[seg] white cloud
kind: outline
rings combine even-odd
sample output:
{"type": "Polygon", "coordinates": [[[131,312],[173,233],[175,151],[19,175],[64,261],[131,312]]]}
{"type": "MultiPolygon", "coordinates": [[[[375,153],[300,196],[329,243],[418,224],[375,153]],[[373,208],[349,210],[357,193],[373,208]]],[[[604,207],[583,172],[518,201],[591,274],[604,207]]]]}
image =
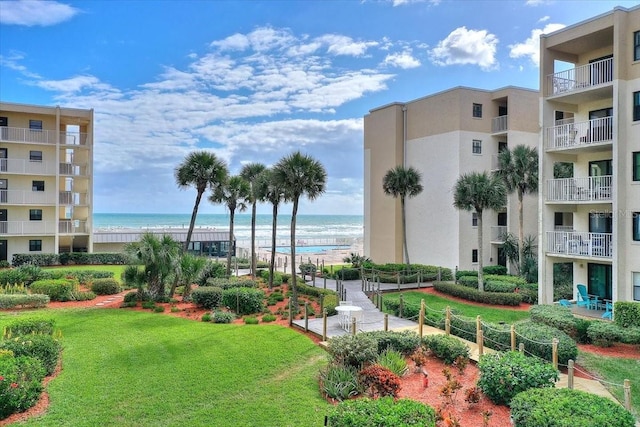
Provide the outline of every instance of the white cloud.
{"type": "Polygon", "coordinates": [[[31,26],[48,26],[57,24],[66,21],[70,19],[81,11],[69,5],[54,1],[26,0],[19,0],[17,1],[1,1],[0,14],[0,24],[31,26]]]}
{"type": "Polygon", "coordinates": [[[456,29],[449,34],[445,39],[440,41],[437,46],[429,52],[431,60],[438,65],[470,64],[479,66],[486,71],[497,68],[497,65],[495,57],[498,38],[485,30],[468,30],[464,26],[456,29]]]}
{"type": "Polygon", "coordinates": [[[364,55],[369,47],[373,47],[378,45],[378,42],[356,42],[351,37],[333,34],[328,34],[316,39],[324,44],[328,45],[327,52],[336,55],[342,55],[358,57],[364,55]]]}
{"type": "Polygon", "coordinates": [[[550,18],[550,16],[546,15],[548,16],[544,16],[537,21],[539,22],[545,22],[549,20],[550,18]]]}
{"type": "Polygon", "coordinates": [[[561,29],[565,27],[565,25],[552,23],[547,25],[542,29],[535,29],[531,31],[531,36],[523,42],[509,45],[511,58],[529,57],[530,60],[537,66],[539,66],[540,54],[539,50],[540,46],[540,36],[543,34],[547,34],[561,29]]]}
{"type": "Polygon", "coordinates": [[[390,0],[392,3],[394,7],[399,6],[407,5],[408,4],[425,3],[427,2],[435,6],[439,5],[441,2],[441,0],[390,0]]]}
{"type": "Polygon", "coordinates": [[[396,53],[387,55],[382,64],[393,66],[400,68],[405,69],[415,68],[420,66],[421,62],[413,56],[411,51],[406,50],[400,53],[396,53]]]}
{"type": "Polygon", "coordinates": [[[86,75],[84,76],[77,76],[61,80],[36,80],[33,84],[44,89],[64,93],[77,93],[84,90],[109,92],[113,89],[109,85],[101,82],[94,76],[86,75]]]}
{"type": "Polygon", "coordinates": [[[41,77],[36,73],[30,72],[26,67],[20,64],[20,60],[24,59],[24,54],[17,52],[11,52],[11,56],[7,57],[0,55],[0,66],[6,67],[22,74],[26,77],[35,79],[39,79],[41,77]]]}
{"type": "Polygon", "coordinates": [[[552,3],[551,2],[551,0],[527,0],[525,4],[528,6],[534,6],[532,7],[543,5],[552,3]]]}

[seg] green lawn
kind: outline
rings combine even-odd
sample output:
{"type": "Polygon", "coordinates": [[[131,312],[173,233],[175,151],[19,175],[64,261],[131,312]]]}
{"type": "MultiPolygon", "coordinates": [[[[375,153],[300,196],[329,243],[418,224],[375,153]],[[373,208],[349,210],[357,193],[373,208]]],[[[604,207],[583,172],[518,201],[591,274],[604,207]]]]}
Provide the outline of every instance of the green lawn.
{"type": "MultiPolygon", "coordinates": [[[[80,309],[76,310],[39,311],[34,315],[54,318],[63,335],[63,372],[49,384],[50,406],[46,415],[23,424],[37,426],[294,426],[321,426],[329,406],[320,396],[317,380],[318,369],[326,363],[326,353],[301,334],[277,325],[222,325],[190,321],[165,315],[114,309],[80,309]]],[[[0,313],[0,331],[4,322],[15,317],[6,313],[0,313]]]]}
{"type": "MultiPolygon", "coordinates": [[[[462,316],[475,318],[479,314],[483,321],[495,323],[502,322],[509,324],[529,318],[529,311],[515,310],[501,307],[497,308],[466,304],[428,293],[413,291],[401,292],[405,302],[419,305],[421,300],[424,299],[428,310],[444,310],[448,305],[457,314],[462,316]]],[[[383,303],[385,299],[398,299],[401,293],[388,293],[383,295],[383,303]]]]}
{"type": "Polygon", "coordinates": [[[114,273],[114,278],[119,280],[122,273],[126,267],[125,265],[70,265],[68,266],[44,267],[44,269],[59,269],[72,271],[89,270],[110,271],[114,273]]]}

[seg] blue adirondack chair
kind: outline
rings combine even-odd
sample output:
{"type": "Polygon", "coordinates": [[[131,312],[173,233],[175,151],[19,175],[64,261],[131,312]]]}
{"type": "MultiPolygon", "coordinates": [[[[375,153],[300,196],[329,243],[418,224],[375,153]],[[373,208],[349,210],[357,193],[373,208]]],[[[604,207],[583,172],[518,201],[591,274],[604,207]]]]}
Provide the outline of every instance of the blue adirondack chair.
{"type": "Polygon", "coordinates": [[[587,287],[583,284],[577,284],[578,295],[577,306],[580,307],[586,307],[587,309],[596,308],[597,302],[596,298],[590,296],[587,292],[587,287]]]}
{"type": "Polygon", "coordinates": [[[604,319],[612,320],[612,311],[613,305],[611,301],[605,301],[605,311],[602,315],[601,317],[604,319]]]}
{"type": "Polygon", "coordinates": [[[571,304],[572,305],[570,301],[566,299],[560,299],[558,302],[561,306],[569,308],[571,308],[571,304]]]}

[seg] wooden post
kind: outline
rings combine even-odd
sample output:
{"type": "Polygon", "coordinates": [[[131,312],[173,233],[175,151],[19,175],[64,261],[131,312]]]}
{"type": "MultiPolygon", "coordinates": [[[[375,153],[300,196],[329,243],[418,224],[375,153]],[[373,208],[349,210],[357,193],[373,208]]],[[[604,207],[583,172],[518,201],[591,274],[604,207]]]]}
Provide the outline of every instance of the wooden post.
{"type": "Polygon", "coordinates": [[[388,313],[385,313],[384,316],[384,331],[387,332],[388,330],[388,323],[389,317],[388,313]]]}
{"type": "Polygon", "coordinates": [[[327,342],[327,311],[325,308],[323,311],[323,333],[322,337],[323,341],[327,342]]]}
{"type": "Polygon", "coordinates": [[[289,327],[291,327],[293,322],[292,304],[292,300],[290,298],[289,301],[289,327]]]}
{"type": "Polygon", "coordinates": [[[512,324],[510,328],[511,338],[511,351],[515,351],[516,349],[516,336],[515,325],[512,324]]]}
{"type": "Polygon", "coordinates": [[[378,294],[378,302],[379,306],[378,309],[382,311],[383,307],[383,299],[382,294],[380,291],[378,294]]]}
{"type": "Polygon", "coordinates": [[[451,317],[451,311],[450,306],[447,306],[446,309],[446,321],[447,319],[450,323],[451,317]]]}
{"type": "Polygon", "coordinates": [[[524,353],[524,344],[522,341],[519,345],[519,351],[520,353],[524,353]]]}
{"type": "Polygon", "coordinates": [[[624,389],[624,407],[629,411],[631,411],[631,389],[630,380],[625,378],[623,387],[624,389]]]}
{"type": "Polygon", "coordinates": [[[478,332],[478,351],[479,357],[483,355],[483,331],[481,328],[478,332]]]}
{"type": "Polygon", "coordinates": [[[439,281],[443,280],[441,278],[442,276],[441,271],[441,267],[438,267],[438,276],[437,274],[438,281],[439,281]]]}
{"type": "Polygon", "coordinates": [[[568,383],[567,388],[572,389],[574,388],[574,361],[569,359],[568,364],[568,383]]]}
{"type": "Polygon", "coordinates": [[[323,279],[324,283],[323,288],[326,289],[327,287],[327,279],[326,275],[322,277],[324,278],[323,279]]]}
{"type": "Polygon", "coordinates": [[[555,369],[558,369],[558,344],[559,340],[557,338],[553,338],[552,343],[552,362],[555,369]]]}
{"type": "Polygon", "coordinates": [[[419,314],[419,337],[422,338],[423,336],[424,316],[424,309],[423,305],[420,309],[419,314]]]}
{"type": "Polygon", "coordinates": [[[305,332],[308,332],[308,302],[305,302],[304,307],[305,313],[304,311],[304,316],[305,332]]]}
{"type": "Polygon", "coordinates": [[[422,271],[420,270],[419,269],[417,278],[418,282],[418,289],[422,288],[421,287],[421,285],[422,279],[421,281],[422,271]]]}
{"type": "Polygon", "coordinates": [[[482,345],[482,337],[481,332],[482,334],[482,328],[480,315],[477,315],[476,320],[476,342],[479,348],[480,349],[482,345]]]}
{"type": "Polygon", "coordinates": [[[402,318],[403,318],[403,314],[404,308],[403,294],[400,294],[399,299],[399,317],[402,318]]]}
{"type": "Polygon", "coordinates": [[[445,331],[446,335],[450,335],[450,328],[451,324],[450,319],[446,318],[445,321],[445,331]]]}
{"type": "Polygon", "coordinates": [[[351,331],[353,336],[357,335],[356,334],[357,328],[356,318],[354,317],[352,317],[351,322],[351,331]]]}
{"type": "Polygon", "coordinates": [[[396,273],[397,277],[397,289],[399,292],[401,288],[400,287],[400,272],[398,272],[396,273]]]}
{"type": "Polygon", "coordinates": [[[324,309],[324,294],[320,294],[320,311],[322,312],[324,309]]]}

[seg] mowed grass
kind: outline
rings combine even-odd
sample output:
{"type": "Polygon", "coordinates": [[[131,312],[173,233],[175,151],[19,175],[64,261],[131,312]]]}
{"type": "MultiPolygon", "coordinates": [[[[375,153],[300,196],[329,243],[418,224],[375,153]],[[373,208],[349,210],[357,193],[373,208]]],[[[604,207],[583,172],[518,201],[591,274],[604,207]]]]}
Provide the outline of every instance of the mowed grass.
{"type": "MultiPolygon", "coordinates": [[[[53,318],[63,335],[63,371],[48,386],[50,405],[46,414],[21,424],[29,426],[304,426],[322,425],[329,406],[320,396],[317,379],[318,371],[327,361],[325,352],[304,336],[287,328],[274,325],[225,325],[197,322],[165,315],[114,309],[77,309],[36,312],[30,315],[53,318]]],[[[15,316],[2,313],[0,317],[0,331],[3,324],[15,316]]]]}
{"type": "Polygon", "coordinates": [[[495,323],[502,322],[510,324],[529,318],[529,311],[517,310],[501,307],[489,307],[462,303],[454,300],[450,300],[439,296],[427,293],[414,291],[406,291],[404,292],[385,293],[383,296],[383,304],[386,299],[399,299],[399,294],[403,295],[404,302],[414,305],[420,305],[421,300],[424,299],[428,312],[435,310],[440,311],[445,310],[448,305],[456,315],[475,318],[479,314],[483,321],[495,323]]]}
{"type": "Polygon", "coordinates": [[[121,275],[126,267],[125,265],[66,265],[68,266],[42,267],[45,269],[58,269],[72,271],[94,270],[103,271],[108,271],[113,272],[115,279],[120,280],[121,275]]]}

